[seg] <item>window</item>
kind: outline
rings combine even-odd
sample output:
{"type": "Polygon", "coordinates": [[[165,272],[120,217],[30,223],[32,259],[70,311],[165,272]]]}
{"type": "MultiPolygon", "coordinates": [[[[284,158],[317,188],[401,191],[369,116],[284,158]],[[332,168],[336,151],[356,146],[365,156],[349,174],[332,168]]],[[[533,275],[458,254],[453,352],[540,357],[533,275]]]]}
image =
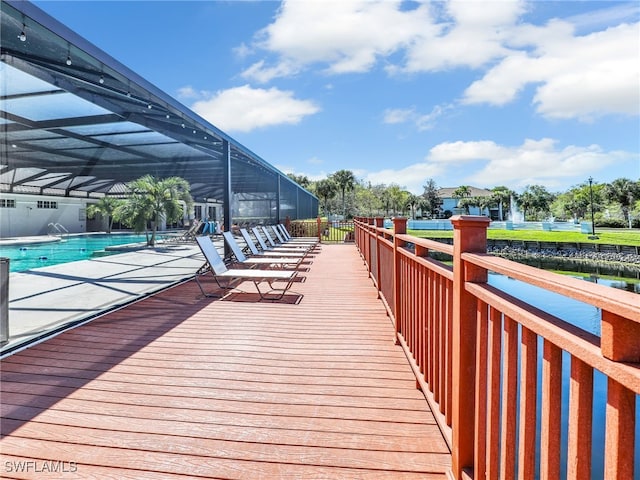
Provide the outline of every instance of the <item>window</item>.
{"type": "Polygon", "coordinates": [[[55,201],[39,201],[41,200],[37,201],[37,208],[40,209],[57,209],[57,202],[55,201]]]}
{"type": "Polygon", "coordinates": [[[15,208],[16,206],[15,200],[13,199],[0,199],[0,208],[15,208]]]}

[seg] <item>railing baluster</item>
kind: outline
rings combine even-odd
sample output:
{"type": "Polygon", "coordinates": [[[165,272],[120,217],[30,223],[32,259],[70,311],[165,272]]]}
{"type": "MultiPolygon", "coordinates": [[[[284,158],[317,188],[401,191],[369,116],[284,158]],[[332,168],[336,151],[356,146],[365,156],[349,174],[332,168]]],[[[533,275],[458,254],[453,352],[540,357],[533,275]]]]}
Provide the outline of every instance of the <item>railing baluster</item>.
{"type": "Polygon", "coordinates": [[[503,341],[504,346],[502,368],[501,431],[500,443],[501,447],[500,464],[500,479],[511,479],[515,477],[516,430],[517,387],[518,373],[517,369],[518,359],[518,324],[511,318],[504,316],[503,341]]]}
{"type": "Polygon", "coordinates": [[[592,428],[593,384],[593,368],[576,357],[571,357],[569,412],[567,475],[568,480],[574,480],[591,479],[592,428]]]}
{"type": "Polygon", "coordinates": [[[545,339],[543,349],[542,372],[542,387],[540,454],[540,480],[554,480],[560,478],[561,415],[562,383],[562,350],[545,339]]]}
{"type": "Polygon", "coordinates": [[[502,314],[492,306],[490,309],[488,331],[488,354],[487,361],[488,365],[487,380],[488,393],[487,394],[488,415],[487,436],[486,447],[487,445],[486,462],[486,478],[490,480],[499,479],[500,410],[500,395],[501,345],[502,323],[502,314]]]}
{"type": "Polygon", "coordinates": [[[520,374],[519,430],[518,459],[518,478],[524,480],[533,478],[535,474],[536,418],[537,383],[537,334],[522,326],[521,337],[520,374]]]}
{"type": "Polygon", "coordinates": [[[606,412],[605,472],[605,479],[627,479],[635,478],[634,474],[635,410],[635,393],[609,377],[608,384],[608,394],[606,412]]]}
{"type": "Polygon", "coordinates": [[[476,381],[475,390],[476,396],[475,437],[474,470],[476,478],[484,478],[486,473],[486,453],[487,431],[487,380],[488,376],[487,371],[488,349],[488,305],[478,299],[477,306],[477,320],[478,324],[477,331],[476,360],[476,381]]]}

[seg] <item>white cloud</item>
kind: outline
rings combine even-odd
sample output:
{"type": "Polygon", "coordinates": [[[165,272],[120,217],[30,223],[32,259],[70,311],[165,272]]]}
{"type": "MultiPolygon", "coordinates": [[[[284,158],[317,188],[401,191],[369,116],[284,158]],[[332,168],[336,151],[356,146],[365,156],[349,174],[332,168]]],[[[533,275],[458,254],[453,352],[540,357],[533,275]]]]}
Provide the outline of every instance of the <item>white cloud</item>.
{"type": "Polygon", "coordinates": [[[177,94],[178,98],[185,100],[186,99],[190,99],[199,98],[201,95],[191,86],[186,86],[179,89],[178,90],[177,94]]]}
{"type": "Polygon", "coordinates": [[[284,124],[298,124],[304,117],[318,113],[320,109],[314,102],[294,98],[293,92],[280,90],[276,88],[264,89],[253,88],[248,85],[227,89],[213,94],[208,94],[202,99],[194,103],[191,107],[194,111],[221,129],[228,132],[238,131],[245,132],[255,129],[284,124]]]}
{"type": "Polygon", "coordinates": [[[361,177],[373,184],[398,184],[415,194],[421,194],[427,179],[433,178],[444,186],[451,187],[466,184],[481,187],[491,187],[501,185],[507,185],[516,190],[522,190],[528,185],[538,184],[543,185],[553,191],[565,189],[615,165],[638,160],[637,154],[618,151],[606,151],[598,145],[579,146],[573,145],[558,149],[557,140],[545,138],[539,140],[527,139],[519,146],[500,145],[492,141],[468,141],[444,142],[433,147],[423,161],[398,169],[389,168],[374,172],[362,172],[361,177]]]}
{"type": "Polygon", "coordinates": [[[445,112],[451,109],[452,105],[436,105],[429,114],[421,114],[413,107],[406,109],[386,109],[383,115],[383,123],[390,124],[413,123],[418,131],[423,131],[432,129],[435,125],[436,120],[446,113],[445,112]]]}
{"type": "MultiPolygon", "coordinates": [[[[304,1],[284,0],[272,23],[257,34],[251,49],[274,55],[273,60],[258,60],[243,72],[244,78],[264,83],[280,77],[296,75],[316,64],[328,74],[367,72],[384,61],[384,68],[391,74],[424,73],[460,68],[479,70],[483,76],[468,86],[462,97],[462,104],[487,104],[500,106],[514,101],[528,85],[535,85],[532,104],[540,115],[548,118],[563,119],[576,118],[587,121],[608,114],[638,115],[640,100],[640,63],[638,59],[638,39],[640,35],[637,5],[616,5],[563,20],[552,19],[545,26],[522,22],[529,6],[524,0],[479,2],[452,0],[445,2],[416,2],[417,7],[410,9],[402,0],[349,0],[304,1]],[[588,33],[578,35],[575,31],[588,29],[588,33]]],[[[432,123],[427,116],[421,124],[423,130],[431,127],[432,123]]]]}
{"type": "Polygon", "coordinates": [[[480,80],[473,83],[465,92],[463,102],[468,103],[486,103],[501,105],[512,101],[528,83],[537,83],[533,100],[537,111],[545,117],[562,119],[575,118],[587,121],[606,114],[638,115],[640,103],[640,63],[638,59],[638,39],[640,35],[640,23],[627,24],[579,37],[574,37],[572,27],[561,22],[554,22],[545,28],[524,27],[515,38],[521,42],[536,42],[536,50],[532,53],[516,52],[506,57],[480,80]]]}
{"type": "Polygon", "coordinates": [[[420,162],[405,167],[401,169],[385,169],[380,171],[361,174],[364,180],[373,184],[383,184],[387,185],[394,183],[399,185],[411,192],[415,194],[420,194],[424,191],[423,186],[428,178],[432,178],[441,175],[444,171],[443,166],[434,163],[420,162]]]}
{"type": "Polygon", "coordinates": [[[426,162],[458,169],[461,165],[465,165],[465,174],[461,176],[459,182],[482,186],[509,185],[514,188],[523,187],[529,184],[539,184],[551,187],[561,184],[571,178],[587,177],[593,173],[631,158],[629,153],[614,151],[604,151],[599,145],[579,146],[571,145],[561,149],[557,149],[557,141],[547,138],[538,140],[526,139],[520,146],[504,146],[491,141],[480,141],[443,143],[433,147],[426,158],[426,162]],[[475,170],[471,171],[468,165],[472,165],[475,170]]]}
{"type": "Polygon", "coordinates": [[[496,1],[486,2],[452,1],[445,4],[446,10],[444,19],[437,24],[416,32],[414,40],[408,50],[404,70],[411,72],[435,71],[457,67],[479,68],[496,58],[500,58],[507,54],[509,50],[504,44],[509,35],[509,31],[526,8],[523,1],[496,1]]]}
{"type": "Polygon", "coordinates": [[[300,1],[284,0],[274,22],[259,32],[256,37],[256,47],[275,53],[280,57],[279,65],[272,67],[257,63],[244,73],[245,77],[262,81],[266,78],[273,78],[275,72],[285,75],[315,63],[327,64],[326,72],[334,74],[367,71],[377,62],[378,58],[390,55],[411,42],[417,32],[424,30],[426,24],[430,23],[428,5],[421,5],[411,11],[401,10],[402,0],[372,1],[368,0],[300,1]]]}

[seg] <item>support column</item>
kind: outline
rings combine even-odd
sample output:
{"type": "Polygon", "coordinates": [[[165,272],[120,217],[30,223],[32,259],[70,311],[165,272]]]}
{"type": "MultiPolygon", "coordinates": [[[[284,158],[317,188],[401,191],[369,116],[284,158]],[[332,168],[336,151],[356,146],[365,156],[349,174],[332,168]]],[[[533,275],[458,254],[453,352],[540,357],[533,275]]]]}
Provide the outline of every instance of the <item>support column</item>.
{"type": "MultiPolygon", "coordinates": [[[[223,140],[222,148],[223,176],[224,181],[223,192],[223,225],[224,231],[231,231],[232,220],[231,215],[231,206],[233,194],[231,184],[231,153],[230,144],[227,140],[223,140]]],[[[226,259],[231,253],[228,247],[224,241],[225,257],[226,259]]]]}
{"type": "Polygon", "coordinates": [[[477,301],[474,296],[465,291],[465,282],[485,283],[488,277],[486,270],[467,264],[462,259],[462,254],[467,252],[480,253],[486,252],[486,231],[490,222],[487,217],[458,215],[451,218],[454,229],[453,285],[452,382],[452,478],[463,479],[462,473],[464,469],[473,469],[474,461],[475,388],[476,333],[477,323],[477,301]]]}

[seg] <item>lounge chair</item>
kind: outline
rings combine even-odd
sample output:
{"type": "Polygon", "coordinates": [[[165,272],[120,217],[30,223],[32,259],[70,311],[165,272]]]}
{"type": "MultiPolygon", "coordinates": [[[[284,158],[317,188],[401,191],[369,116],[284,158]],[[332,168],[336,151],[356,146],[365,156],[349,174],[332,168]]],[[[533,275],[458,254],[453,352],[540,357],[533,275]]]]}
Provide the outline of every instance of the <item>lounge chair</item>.
{"type": "Polygon", "coordinates": [[[280,230],[277,225],[272,225],[271,229],[277,240],[281,245],[286,246],[286,245],[293,246],[305,246],[314,247],[318,243],[317,240],[309,240],[297,239],[291,240],[286,237],[280,230]]]}
{"type": "Polygon", "coordinates": [[[280,243],[280,240],[276,241],[272,236],[267,227],[263,226],[262,231],[267,240],[268,245],[272,247],[281,249],[284,248],[295,250],[296,249],[301,249],[310,250],[315,247],[315,245],[303,244],[295,244],[297,243],[286,244],[280,243]]]}
{"type": "Polygon", "coordinates": [[[260,266],[275,267],[282,268],[286,266],[291,268],[295,268],[299,266],[303,257],[299,256],[291,257],[246,257],[231,232],[225,231],[223,234],[224,239],[231,251],[237,262],[244,265],[255,266],[260,266]]]}
{"type": "Polygon", "coordinates": [[[253,227],[252,231],[255,237],[263,251],[272,251],[282,253],[288,252],[289,253],[308,253],[310,249],[307,247],[277,246],[269,234],[262,229],[262,233],[257,227],[253,227]],[[268,246],[265,242],[269,242],[268,246]]]}
{"type": "Polygon", "coordinates": [[[279,230],[281,234],[286,241],[300,242],[307,243],[312,243],[317,244],[319,241],[317,237],[292,237],[286,228],[283,224],[279,224],[274,227],[279,230]]]}
{"type": "Polygon", "coordinates": [[[194,240],[199,230],[203,225],[203,221],[196,219],[187,230],[181,233],[175,234],[163,234],[163,236],[167,241],[174,242],[189,242],[194,240]]]}
{"type": "Polygon", "coordinates": [[[205,264],[196,272],[195,279],[203,295],[207,297],[220,297],[222,296],[205,292],[204,288],[199,278],[210,272],[220,288],[224,290],[238,290],[235,284],[241,281],[249,281],[253,282],[262,300],[277,300],[282,299],[291,286],[298,272],[294,270],[277,270],[249,269],[228,269],[209,236],[200,236],[195,238],[206,260],[205,264]],[[286,282],[284,288],[274,288],[272,284],[277,281],[286,282]],[[268,283],[270,290],[262,291],[259,286],[262,283],[268,283]],[[267,296],[277,291],[275,296],[267,296]]]}
{"type": "Polygon", "coordinates": [[[245,229],[241,227],[240,231],[246,245],[246,251],[248,251],[250,255],[257,256],[269,257],[292,258],[298,258],[302,259],[306,256],[307,252],[303,250],[292,252],[280,252],[267,249],[266,244],[264,244],[263,250],[259,250],[251,237],[250,233],[245,229]]]}

